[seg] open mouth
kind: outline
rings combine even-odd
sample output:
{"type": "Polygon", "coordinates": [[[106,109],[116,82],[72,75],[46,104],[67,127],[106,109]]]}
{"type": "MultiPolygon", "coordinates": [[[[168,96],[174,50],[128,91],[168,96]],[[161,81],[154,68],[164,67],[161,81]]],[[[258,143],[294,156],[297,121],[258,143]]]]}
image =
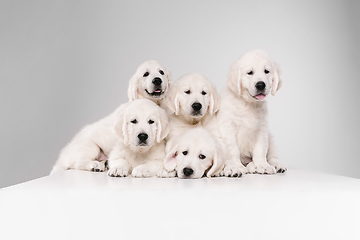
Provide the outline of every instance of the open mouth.
{"type": "Polygon", "coordinates": [[[147,93],[148,94],[152,96],[159,96],[163,94],[162,90],[160,89],[156,89],[151,93],[150,94],[146,88],[145,90],[147,93]]]}
{"type": "Polygon", "coordinates": [[[258,94],[252,97],[256,99],[259,100],[264,100],[266,96],[265,94],[258,94]]]}

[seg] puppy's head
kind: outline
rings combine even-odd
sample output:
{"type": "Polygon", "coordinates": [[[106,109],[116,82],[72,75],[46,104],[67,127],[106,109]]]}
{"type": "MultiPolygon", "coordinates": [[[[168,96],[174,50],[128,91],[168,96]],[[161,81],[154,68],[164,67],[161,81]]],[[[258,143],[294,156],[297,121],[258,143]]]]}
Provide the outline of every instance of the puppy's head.
{"type": "Polygon", "coordinates": [[[144,152],[149,150],[153,146],[155,142],[160,143],[168,134],[170,130],[167,115],[164,109],[161,108],[151,101],[147,99],[138,99],[123,105],[117,114],[118,119],[115,125],[115,134],[123,140],[124,144],[130,147],[134,150],[140,152],[140,151],[144,152]]]}
{"type": "Polygon", "coordinates": [[[264,100],[269,93],[273,95],[279,90],[282,84],[282,80],[280,78],[280,71],[278,65],[264,52],[260,50],[256,50],[247,53],[243,55],[241,59],[233,64],[228,75],[227,82],[228,86],[233,92],[239,96],[243,97],[248,102],[260,101],[264,100]]]}
{"type": "Polygon", "coordinates": [[[128,92],[128,96],[130,101],[141,98],[146,98],[152,100],[158,100],[163,98],[171,83],[171,76],[170,72],[160,65],[158,62],[151,60],[152,61],[147,61],[140,65],[137,69],[135,73],[130,80],[129,85],[128,92]]]}
{"type": "Polygon", "coordinates": [[[220,100],[218,94],[214,85],[203,75],[196,73],[192,73],[183,76],[171,85],[169,92],[166,97],[166,102],[168,107],[177,115],[181,115],[190,117],[194,119],[200,119],[207,113],[213,114],[219,110],[220,100]]]}
{"type": "Polygon", "coordinates": [[[179,178],[200,178],[204,176],[210,177],[221,170],[223,166],[223,151],[218,143],[208,131],[200,127],[198,127],[187,131],[187,132],[171,140],[167,143],[166,150],[167,153],[164,164],[165,168],[169,171],[176,170],[179,178]]]}

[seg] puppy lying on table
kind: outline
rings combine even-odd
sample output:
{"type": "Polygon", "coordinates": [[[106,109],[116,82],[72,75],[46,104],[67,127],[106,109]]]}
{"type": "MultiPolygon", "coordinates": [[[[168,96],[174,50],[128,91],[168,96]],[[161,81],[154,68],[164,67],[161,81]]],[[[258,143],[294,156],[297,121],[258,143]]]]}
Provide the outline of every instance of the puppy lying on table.
{"type": "MultiPolygon", "coordinates": [[[[120,107],[108,116],[92,124],[86,126],[62,149],[59,157],[50,174],[60,171],[70,169],[75,169],[101,172],[105,170],[105,164],[114,145],[117,140],[117,137],[114,132],[113,129],[118,113],[122,107],[120,107]]],[[[169,88],[171,81],[170,72],[163,67],[158,62],[151,60],[153,61],[146,61],[138,67],[134,75],[130,78],[128,91],[129,101],[132,101],[138,99],[148,99],[160,106],[161,104],[164,108],[163,100],[165,95],[169,88]]]]}
{"type": "Polygon", "coordinates": [[[216,176],[220,173],[224,165],[224,153],[219,143],[215,139],[211,133],[201,127],[197,127],[186,131],[186,132],[172,139],[167,143],[166,148],[167,155],[165,159],[165,169],[171,172],[175,170],[179,178],[202,178],[204,175],[208,177],[216,176]]]}
{"type": "Polygon", "coordinates": [[[156,175],[160,177],[170,177],[175,175],[175,173],[168,173],[163,166],[163,161],[165,157],[165,144],[163,140],[169,132],[169,125],[166,112],[152,101],[147,99],[137,99],[122,105],[111,114],[103,119],[86,127],[76,135],[72,141],[63,149],[59,159],[53,168],[52,173],[62,170],[73,169],[92,171],[105,171],[104,161],[109,157],[108,163],[110,168],[108,175],[113,176],[126,176],[131,173],[136,177],[148,177],[156,175]]]}

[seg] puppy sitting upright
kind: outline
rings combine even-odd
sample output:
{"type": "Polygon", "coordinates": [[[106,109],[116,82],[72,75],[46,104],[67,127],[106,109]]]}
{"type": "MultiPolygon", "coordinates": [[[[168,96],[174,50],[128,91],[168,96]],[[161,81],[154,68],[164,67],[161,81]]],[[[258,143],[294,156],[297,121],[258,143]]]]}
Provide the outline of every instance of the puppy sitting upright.
{"type": "Polygon", "coordinates": [[[109,166],[108,175],[114,177],[124,177],[131,173],[135,177],[150,177],[152,176],[167,177],[175,176],[175,173],[168,173],[164,168],[163,160],[165,157],[165,144],[163,140],[169,133],[169,127],[167,115],[165,111],[153,102],[147,99],[138,99],[125,104],[118,113],[117,121],[115,124],[115,132],[119,139],[110,154],[108,162],[109,166]]]}
{"type": "Polygon", "coordinates": [[[129,83],[128,92],[129,101],[145,98],[151,100],[163,108],[167,106],[163,102],[164,97],[171,84],[171,76],[170,72],[160,65],[157,61],[152,60],[145,62],[138,67],[135,73],[131,78],[129,83]]]}
{"type": "Polygon", "coordinates": [[[228,86],[222,94],[221,105],[218,115],[218,119],[221,135],[227,147],[228,156],[223,173],[226,176],[237,176],[242,173],[250,172],[264,173],[273,174],[277,172],[283,172],[287,169],[279,162],[276,149],[271,136],[268,131],[266,102],[264,100],[270,93],[274,96],[281,86],[282,82],[279,75],[279,69],[276,63],[263,51],[257,50],[245,54],[241,59],[233,64],[228,75],[227,84],[228,86]]]}
{"type": "Polygon", "coordinates": [[[216,135],[217,129],[218,129],[216,121],[214,117],[220,106],[220,100],[215,87],[205,76],[197,73],[191,73],[193,74],[188,74],[181,77],[172,84],[166,97],[166,101],[168,108],[174,112],[170,117],[170,133],[166,140],[168,140],[183,133],[187,130],[195,127],[201,125],[213,134],[216,135]]]}

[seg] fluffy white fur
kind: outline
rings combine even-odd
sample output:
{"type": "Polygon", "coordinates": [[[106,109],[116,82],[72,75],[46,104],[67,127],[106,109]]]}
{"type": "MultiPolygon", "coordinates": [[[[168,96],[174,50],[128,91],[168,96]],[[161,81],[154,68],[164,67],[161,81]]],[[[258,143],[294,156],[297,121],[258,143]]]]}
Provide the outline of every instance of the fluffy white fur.
{"type": "Polygon", "coordinates": [[[93,171],[105,171],[105,163],[117,139],[113,128],[123,105],[122,105],[111,114],[95,123],[85,126],[62,150],[58,159],[51,172],[52,173],[63,170],[74,169],[93,171]]]}
{"type": "Polygon", "coordinates": [[[170,117],[170,133],[166,140],[168,140],[183,133],[187,130],[198,126],[202,126],[215,135],[219,136],[220,135],[215,133],[218,132],[218,128],[216,120],[214,117],[220,106],[220,99],[214,85],[203,75],[196,73],[192,73],[183,76],[173,83],[169,90],[165,100],[169,109],[174,112],[170,117]],[[201,108],[199,111],[195,111],[192,107],[193,103],[197,104],[201,104],[201,108]]]}
{"type": "Polygon", "coordinates": [[[164,97],[171,84],[171,73],[156,61],[152,60],[145,62],[138,67],[135,73],[131,78],[129,83],[128,92],[129,101],[145,98],[149,99],[153,101],[158,105],[164,108],[166,106],[163,102],[164,97]]]}
{"type": "Polygon", "coordinates": [[[171,141],[167,143],[166,148],[167,155],[165,159],[165,167],[169,172],[176,170],[178,178],[201,178],[204,174],[208,177],[219,175],[219,174],[223,168],[224,154],[222,148],[218,142],[208,131],[201,127],[197,127],[189,130],[179,136],[175,137],[171,141]]]}
{"type": "Polygon", "coordinates": [[[110,154],[108,162],[109,166],[108,176],[117,177],[125,177],[131,173],[135,177],[150,177],[152,176],[167,177],[175,176],[175,172],[169,174],[164,168],[165,148],[165,144],[163,140],[169,133],[169,127],[168,118],[165,110],[161,108],[151,101],[147,99],[138,99],[128,103],[119,111],[115,125],[115,130],[118,140],[110,154]],[[141,135],[146,135],[145,141],[141,135]]]}
{"type": "Polygon", "coordinates": [[[228,87],[222,92],[221,99],[221,106],[218,115],[218,119],[221,135],[227,147],[228,156],[223,173],[226,176],[236,176],[242,173],[262,173],[273,174],[277,172],[283,172],[287,169],[279,162],[276,149],[271,136],[268,131],[267,118],[267,108],[264,99],[271,93],[273,96],[278,91],[282,84],[278,66],[264,51],[256,50],[247,53],[238,61],[233,64],[228,75],[227,82],[228,87]],[[258,82],[262,82],[264,89],[260,90],[256,87],[258,82]]]}
{"type": "Polygon", "coordinates": [[[83,128],[61,152],[58,160],[53,168],[52,173],[63,170],[71,169],[75,169],[93,171],[105,171],[105,162],[115,146],[115,152],[118,151],[120,146],[124,146],[128,152],[129,156],[136,158],[136,155],[143,156],[145,152],[154,153],[158,154],[160,159],[158,168],[164,164],[162,162],[165,156],[165,147],[162,141],[167,135],[169,131],[168,120],[167,116],[164,110],[151,101],[146,99],[139,99],[122,105],[111,114],[97,122],[83,128]],[[149,135],[146,146],[137,146],[136,137],[136,130],[132,127],[127,127],[129,124],[123,124],[124,135],[122,132],[122,126],[119,130],[119,128],[125,118],[135,118],[138,114],[142,118],[151,118],[154,123],[148,126],[144,123],[135,125],[142,126],[142,130],[149,135]]]}

